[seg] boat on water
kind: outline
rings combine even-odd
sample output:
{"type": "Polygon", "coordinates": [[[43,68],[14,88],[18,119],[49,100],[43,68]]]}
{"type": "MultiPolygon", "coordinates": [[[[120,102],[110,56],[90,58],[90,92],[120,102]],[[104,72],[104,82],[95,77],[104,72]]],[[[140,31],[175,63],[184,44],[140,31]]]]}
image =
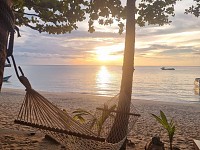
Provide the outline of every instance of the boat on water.
{"type": "Polygon", "coordinates": [[[199,95],[200,97],[200,78],[195,78],[194,85],[194,91],[195,95],[199,95]]]}
{"type": "Polygon", "coordinates": [[[196,88],[200,88],[200,78],[195,78],[194,84],[196,88]]]}
{"type": "Polygon", "coordinates": [[[12,75],[4,77],[3,78],[3,82],[7,82],[12,75]]]}
{"type": "MultiPolygon", "coordinates": [[[[3,82],[7,82],[12,75],[7,76],[3,77],[3,82]]],[[[11,67],[11,64],[9,63],[7,63],[3,66],[6,67],[11,67]]]]}
{"type": "Polygon", "coordinates": [[[161,67],[161,70],[175,70],[175,68],[171,68],[161,67]]]}
{"type": "Polygon", "coordinates": [[[5,64],[4,67],[11,67],[11,64],[9,63],[7,64],[5,64]]]}

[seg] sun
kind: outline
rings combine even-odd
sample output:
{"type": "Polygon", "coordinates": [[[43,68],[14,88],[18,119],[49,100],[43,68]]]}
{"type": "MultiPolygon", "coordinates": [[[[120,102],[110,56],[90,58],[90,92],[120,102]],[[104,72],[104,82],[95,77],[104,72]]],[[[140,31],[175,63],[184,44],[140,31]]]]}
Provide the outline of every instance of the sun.
{"type": "Polygon", "coordinates": [[[111,57],[110,52],[104,49],[96,49],[97,59],[101,61],[104,61],[111,60],[111,57]]]}
{"type": "Polygon", "coordinates": [[[98,58],[95,58],[99,61],[105,62],[112,61],[120,61],[122,59],[122,55],[121,53],[123,49],[124,48],[120,45],[113,45],[111,46],[104,46],[96,47],[95,49],[96,57],[98,58]]]}

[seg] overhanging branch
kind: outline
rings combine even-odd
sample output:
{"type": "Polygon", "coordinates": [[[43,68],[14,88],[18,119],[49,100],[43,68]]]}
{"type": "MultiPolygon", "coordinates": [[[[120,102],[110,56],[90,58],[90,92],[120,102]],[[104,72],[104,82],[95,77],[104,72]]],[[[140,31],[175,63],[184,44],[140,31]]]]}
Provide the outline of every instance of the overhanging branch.
{"type": "Polygon", "coordinates": [[[18,13],[26,15],[32,16],[41,17],[39,15],[35,14],[27,13],[14,10],[12,10],[16,13],[18,13]]]}

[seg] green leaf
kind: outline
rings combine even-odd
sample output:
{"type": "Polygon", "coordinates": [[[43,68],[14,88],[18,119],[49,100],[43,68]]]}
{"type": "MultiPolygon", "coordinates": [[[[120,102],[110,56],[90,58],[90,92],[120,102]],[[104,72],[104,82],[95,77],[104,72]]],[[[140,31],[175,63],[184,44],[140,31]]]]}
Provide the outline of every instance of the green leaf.
{"type": "Polygon", "coordinates": [[[86,122],[85,121],[85,120],[82,116],[76,115],[72,117],[75,118],[73,119],[80,121],[82,123],[86,122]]]}
{"type": "Polygon", "coordinates": [[[151,114],[159,123],[163,125],[163,123],[162,119],[155,115],[156,114],[151,114]]]}
{"type": "Polygon", "coordinates": [[[162,120],[165,127],[166,128],[170,127],[169,126],[167,119],[167,118],[164,113],[160,110],[160,115],[162,120]]]}

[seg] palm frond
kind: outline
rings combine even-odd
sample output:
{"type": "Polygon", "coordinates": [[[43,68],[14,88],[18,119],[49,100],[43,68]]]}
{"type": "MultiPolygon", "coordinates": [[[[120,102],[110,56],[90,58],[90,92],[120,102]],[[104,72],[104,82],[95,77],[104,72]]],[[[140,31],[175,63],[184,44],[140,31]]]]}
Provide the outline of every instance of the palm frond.
{"type": "Polygon", "coordinates": [[[160,110],[160,117],[154,114],[150,114],[167,130],[167,131],[169,138],[170,145],[172,145],[173,139],[174,134],[176,130],[175,125],[172,118],[169,123],[167,119],[167,118],[163,111],[160,110]]]}

